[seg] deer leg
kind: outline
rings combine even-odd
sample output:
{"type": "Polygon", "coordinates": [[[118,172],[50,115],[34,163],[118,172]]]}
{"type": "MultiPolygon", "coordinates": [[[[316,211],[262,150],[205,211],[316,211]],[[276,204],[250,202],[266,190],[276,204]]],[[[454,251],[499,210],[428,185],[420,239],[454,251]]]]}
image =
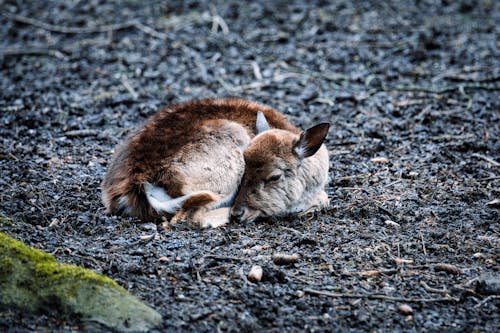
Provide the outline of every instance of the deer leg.
{"type": "Polygon", "coordinates": [[[230,207],[226,207],[207,211],[201,213],[197,216],[195,218],[201,228],[209,228],[207,227],[215,228],[219,227],[228,223],[230,219],[230,207]]]}

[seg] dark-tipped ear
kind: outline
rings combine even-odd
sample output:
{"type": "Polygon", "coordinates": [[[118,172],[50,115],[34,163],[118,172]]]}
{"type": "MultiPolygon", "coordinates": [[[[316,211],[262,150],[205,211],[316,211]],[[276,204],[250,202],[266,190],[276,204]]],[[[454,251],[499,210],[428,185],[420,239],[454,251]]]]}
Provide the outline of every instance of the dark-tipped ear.
{"type": "Polygon", "coordinates": [[[322,123],[312,127],[301,133],[300,138],[293,146],[293,151],[297,157],[301,159],[309,157],[315,154],[321,146],[328,132],[329,128],[329,123],[322,123]]]}
{"type": "Polygon", "coordinates": [[[268,122],[264,115],[261,111],[258,111],[257,114],[256,124],[255,126],[256,130],[256,134],[259,134],[270,129],[268,122]]]}

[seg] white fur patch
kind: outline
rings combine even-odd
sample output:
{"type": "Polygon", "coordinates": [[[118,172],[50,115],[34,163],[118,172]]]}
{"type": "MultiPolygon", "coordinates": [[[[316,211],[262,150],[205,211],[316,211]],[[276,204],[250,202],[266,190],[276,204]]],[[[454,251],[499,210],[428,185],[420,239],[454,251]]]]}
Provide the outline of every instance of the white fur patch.
{"type": "Polygon", "coordinates": [[[147,182],[144,185],[147,197],[152,197],[159,201],[168,201],[173,199],[167,194],[163,188],[156,186],[153,185],[147,182]]]}
{"type": "Polygon", "coordinates": [[[180,207],[185,200],[190,196],[188,195],[183,196],[173,199],[167,194],[163,188],[155,186],[147,182],[144,185],[145,190],[148,201],[153,208],[158,212],[167,212],[172,214],[176,212],[180,207]]]}
{"type": "MultiPolygon", "coordinates": [[[[176,213],[185,201],[193,195],[197,195],[201,193],[205,193],[208,191],[199,191],[187,194],[177,198],[173,198],[168,195],[162,187],[155,186],[147,182],[144,185],[145,190],[148,201],[153,208],[158,212],[166,212],[172,214],[176,213]]],[[[236,195],[236,191],[230,195],[215,203],[212,207],[213,208],[227,207],[232,203],[236,195]]]]}

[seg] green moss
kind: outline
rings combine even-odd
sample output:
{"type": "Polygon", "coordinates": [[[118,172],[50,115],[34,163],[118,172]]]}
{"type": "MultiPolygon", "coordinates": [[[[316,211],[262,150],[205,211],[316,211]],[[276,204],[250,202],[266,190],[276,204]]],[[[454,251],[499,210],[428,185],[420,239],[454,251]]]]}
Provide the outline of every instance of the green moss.
{"type": "Polygon", "coordinates": [[[96,322],[120,331],[144,331],[159,324],[161,317],[157,312],[146,306],[111,279],[80,267],[59,263],[51,256],[41,251],[29,247],[20,242],[0,233],[0,306],[14,306],[28,312],[54,312],[68,319],[78,317],[87,322],[96,322]]]}
{"type": "Polygon", "coordinates": [[[55,259],[49,255],[41,251],[36,250],[32,248],[28,247],[22,243],[9,237],[2,233],[0,233],[0,253],[7,255],[10,255],[20,260],[30,261],[34,263],[55,261],[55,259]]]}
{"type": "Polygon", "coordinates": [[[39,277],[44,279],[48,282],[54,283],[66,280],[78,280],[88,282],[93,282],[113,288],[122,289],[116,282],[106,277],[86,269],[76,266],[61,264],[54,262],[41,262],[36,265],[35,270],[35,274],[39,277]]]}
{"type": "Polygon", "coordinates": [[[0,260],[0,282],[3,281],[8,278],[8,276],[14,272],[14,264],[11,258],[5,257],[1,257],[0,260]]]}
{"type": "Polygon", "coordinates": [[[5,217],[0,215],[0,223],[2,223],[6,224],[11,225],[13,224],[12,220],[9,219],[5,217]]]}

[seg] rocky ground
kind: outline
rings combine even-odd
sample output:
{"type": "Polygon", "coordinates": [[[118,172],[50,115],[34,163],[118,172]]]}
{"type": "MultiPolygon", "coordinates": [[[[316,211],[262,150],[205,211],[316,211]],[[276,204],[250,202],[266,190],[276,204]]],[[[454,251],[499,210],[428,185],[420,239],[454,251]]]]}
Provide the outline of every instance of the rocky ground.
{"type": "MultiPolygon", "coordinates": [[[[14,222],[0,224],[0,231],[54,255],[61,262],[80,265],[110,277],[164,315],[161,331],[308,331],[491,332],[500,330],[499,294],[500,104],[500,6],[496,1],[257,1],[205,1],[74,1],[0,1],[0,187],[1,214],[14,222]],[[167,231],[154,224],[104,214],[99,187],[115,145],[134,127],[168,103],[213,97],[239,96],[267,104],[286,114],[293,123],[301,127],[328,120],[332,125],[327,143],[331,159],[331,180],[327,189],[333,205],[322,212],[200,231],[180,225],[167,231]],[[273,263],[275,253],[299,254],[299,261],[285,266],[273,263]],[[255,264],[263,266],[264,278],[256,284],[247,280],[248,271],[255,264]]],[[[0,310],[0,331],[69,331],[83,328],[77,318],[60,318],[57,313],[30,315],[14,309],[0,310]]]]}

